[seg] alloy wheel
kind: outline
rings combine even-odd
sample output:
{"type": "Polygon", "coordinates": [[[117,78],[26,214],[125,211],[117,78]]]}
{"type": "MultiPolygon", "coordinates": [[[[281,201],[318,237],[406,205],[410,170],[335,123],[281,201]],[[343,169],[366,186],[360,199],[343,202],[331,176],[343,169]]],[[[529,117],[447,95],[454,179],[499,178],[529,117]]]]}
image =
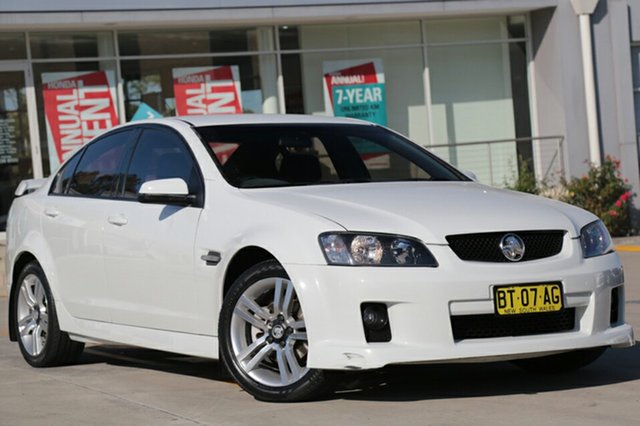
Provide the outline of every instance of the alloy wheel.
{"type": "Polygon", "coordinates": [[[308,351],[308,342],[303,313],[292,282],[285,278],[273,277],[259,280],[247,288],[241,295],[234,308],[230,326],[230,335],[233,354],[239,367],[250,377],[260,384],[272,387],[284,387],[296,383],[309,372],[306,362],[308,351]]]}
{"type": "Polygon", "coordinates": [[[23,346],[30,355],[35,357],[41,354],[44,350],[46,345],[49,328],[48,307],[48,301],[44,287],[39,277],[34,274],[30,274],[25,276],[20,286],[17,303],[17,322],[19,335],[23,346]]]}

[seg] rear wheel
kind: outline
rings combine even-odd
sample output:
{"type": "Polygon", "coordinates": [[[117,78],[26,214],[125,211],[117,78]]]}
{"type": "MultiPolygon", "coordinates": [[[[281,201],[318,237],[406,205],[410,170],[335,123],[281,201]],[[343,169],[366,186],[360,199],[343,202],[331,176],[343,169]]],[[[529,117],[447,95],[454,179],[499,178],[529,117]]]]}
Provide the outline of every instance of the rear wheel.
{"type": "Polygon", "coordinates": [[[522,359],[513,361],[514,364],[528,371],[539,373],[557,373],[574,371],[587,366],[596,361],[605,351],[607,347],[598,347],[596,348],[582,349],[558,354],[534,358],[522,359]]]}
{"type": "Polygon", "coordinates": [[[17,287],[12,298],[14,319],[13,323],[21,352],[26,361],[34,367],[46,367],[70,363],[76,360],[81,353],[84,347],[83,343],[72,341],[65,332],[60,331],[57,319],[55,304],[43,270],[37,262],[31,262],[22,270],[16,283],[17,287]]]}
{"type": "Polygon", "coordinates": [[[272,402],[297,401],[311,399],[326,389],[328,382],[327,375],[324,371],[307,368],[307,361],[309,349],[304,315],[293,284],[280,264],[271,260],[253,266],[236,280],[225,297],[219,323],[219,335],[222,358],[234,379],[248,392],[258,399],[272,402]]]}

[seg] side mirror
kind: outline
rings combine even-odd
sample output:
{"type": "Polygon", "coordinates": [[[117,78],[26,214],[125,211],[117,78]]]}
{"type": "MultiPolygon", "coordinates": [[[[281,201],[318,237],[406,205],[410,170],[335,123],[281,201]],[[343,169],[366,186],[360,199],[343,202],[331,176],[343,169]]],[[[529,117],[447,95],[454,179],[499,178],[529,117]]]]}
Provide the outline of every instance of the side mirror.
{"type": "Polygon", "coordinates": [[[471,171],[467,170],[462,170],[463,174],[475,182],[479,181],[475,173],[471,171]]]}
{"type": "Polygon", "coordinates": [[[19,197],[33,192],[39,188],[45,183],[47,179],[32,179],[22,180],[19,184],[14,193],[15,197],[19,197]]]}
{"type": "Polygon", "coordinates": [[[193,204],[196,200],[196,195],[189,195],[188,187],[185,181],[180,178],[172,178],[168,179],[163,179],[144,182],[141,187],[138,194],[138,202],[145,203],[164,204],[185,206],[193,204]]]}

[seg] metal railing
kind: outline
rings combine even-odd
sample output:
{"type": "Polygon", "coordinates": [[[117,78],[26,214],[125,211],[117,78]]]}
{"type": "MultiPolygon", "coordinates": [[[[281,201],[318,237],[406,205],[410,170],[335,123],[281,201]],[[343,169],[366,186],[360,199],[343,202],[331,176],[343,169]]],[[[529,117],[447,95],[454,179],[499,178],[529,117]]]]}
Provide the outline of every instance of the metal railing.
{"type": "Polygon", "coordinates": [[[564,145],[564,136],[540,136],[509,139],[467,142],[452,144],[438,144],[425,147],[432,152],[460,169],[474,172],[479,181],[493,186],[504,187],[514,182],[518,177],[519,162],[518,147],[531,150],[533,161],[533,170],[538,181],[552,185],[565,176],[564,145]]]}

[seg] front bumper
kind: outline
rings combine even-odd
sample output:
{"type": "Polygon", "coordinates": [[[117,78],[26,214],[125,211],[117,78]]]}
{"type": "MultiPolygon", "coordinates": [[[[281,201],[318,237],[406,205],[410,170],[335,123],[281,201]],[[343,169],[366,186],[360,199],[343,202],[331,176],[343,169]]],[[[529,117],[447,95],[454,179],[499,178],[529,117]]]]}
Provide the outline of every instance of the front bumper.
{"type": "Polygon", "coordinates": [[[620,303],[619,321],[611,325],[611,290],[624,282],[622,267],[616,253],[589,259],[582,259],[576,242],[572,240],[561,254],[552,258],[516,264],[464,262],[456,258],[447,246],[432,246],[428,247],[441,264],[438,268],[362,267],[286,264],[284,266],[296,286],[303,308],[310,346],[308,367],[323,369],[371,369],[399,363],[472,362],[513,359],[575,349],[603,346],[625,347],[634,345],[633,329],[624,322],[624,302],[620,303]],[[450,315],[493,314],[492,287],[496,285],[554,282],[562,282],[565,308],[575,308],[575,328],[571,331],[529,336],[454,340],[450,315]],[[364,302],[386,303],[388,309],[392,340],[386,343],[366,343],[359,305],[364,302]]]}

